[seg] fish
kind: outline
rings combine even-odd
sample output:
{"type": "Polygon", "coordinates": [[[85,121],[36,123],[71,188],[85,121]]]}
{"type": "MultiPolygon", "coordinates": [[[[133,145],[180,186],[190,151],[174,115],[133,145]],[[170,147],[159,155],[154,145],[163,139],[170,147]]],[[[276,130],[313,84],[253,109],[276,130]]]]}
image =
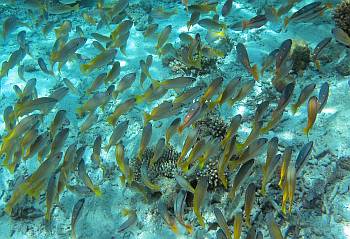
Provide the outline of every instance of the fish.
{"type": "Polygon", "coordinates": [[[88,13],[84,12],[82,15],[84,20],[88,23],[92,25],[97,25],[97,23],[95,19],[90,15],[88,13]]]}
{"type": "Polygon", "coordinates": [[[224,31],[228,28],[227,27],[225,23],[221,23],[217,21],[210,18],[203,18],[197,22],[197,24],[206,29],[212,31],[219,32],[224,31]]]}
{"type": "Polygon", "coordinates": [[[295,166],[297,174],[298,174],[306,163],[311,153],[313,146],[313,141],[311,141],[309,142],[303,146],[299,153],[295,162],[295,166]]]}
{"type": "Polygon", "coordinates": [[[198,181],[195,190],[193,200],[193,210],[201,227],[204,228],[205,228],[205,224],[204,219],[201,214],[201,207],[203,206],[207,192],[208,184],[208,178],[206,177],[201,177],[198,181]]]}
{"type": "Polygon", "coordinates": [[[94,112],[97,108],[101,106],[103,108],[105,104],[107,104],[110,99],[111,99],[112,93],[114,91],[114,87],[113,85],[109,87],[108,88],[105,92],[100,92],[95,94],[81,106],[77,108],[76,113],[81,117],[87,112],[92,113],[90,112],[94,112]]]}
{"type": "Polygon", "coordinates": [[[178,132],[181,134],[185,128],[190,126],[196,121],[201,118],[206,111],[208,106],[207,104],[200,104],[199,102],[195,102],[195,103],[191,105],[190,109],[189,109],[187,114],[184,119],[182,124],[178,127],[178,132]]]}
{"type": "Polygon", "coordinates": [[[219,158],[218,164],[218,168],[217,173],[218,173],[218,177],[221,181],[225,189],[227,189],[228,183],[227,176],[226,178],[225,171],[229,163],[229,160],[237,153],[236,150],[236,136],[233,136],[230,140],[224,147],[224,151],[219,158]]]}
{"type": "Polygon", "coordinates": [[[36,110],[40,110],[42,114],[48,114],[54,106],[58,101],[56,99],[49,97],[40,97],[40,98],[29,100],[20,104],[16,104],[15,107],[14,112],[15,118],[17,118],[28,114],[36,110]]]}
{"type": "Polygon", "coordinates": [[[142,162],[141,169],[141,180],[146,187],[156,192],[161,190],[161,186],[152,182],[151,181],[148,176],[148,170],[147,163],[145,160],[142,162]]]}
{"type": "Polygon", "coordinates": [[[158,201],[158,211],[163,219],[169,227],[175,234],[179,234],[179,230],[176,224],[176,221],[174,217],[170,215],[169,211],[168,210],[167,206],[164,202],[160,201],[159,203],[158,201]]]}
{"type": "Polygon", "coordinates": [[[166,43],[159,51],[159,56],[176,57],[177,55],[177,50],[173,45],[172,43],[166,43]]]}
{"type": "Polygon", "coordinates": [[[13,69],[16,65],[19,65],[26,55],[26,53],[24,49],[20,48],[19,49],[13,52],[12,53],[7,61],[4,61],[2,64],[0,75],[0,79],[3,77],[8,75],[9,70],[13,69]]]}
{"type": "Polygon", "coordinates": [[[3,120],[5,124],[5,127],[6,131],[10,132],[14,127],[16,123],[14,119],[10,116],[14,114],[13,111],[13,107],[11,106],[7,106],[4,111],[3,114],[3,120]]]}
{"type": "Polygon", "coordinates": [[[93,41],[92,44],[95,48],[101,52],[103,52],[107,49],[98,41],[93,41]]]}
{"type": "MultiPolygon", "coordinates": [[[[69,33],[72,29],[72,22],[69,20],[64,20],[62,24],[62,25],[55,29],[54,30],[56,38],[57,39],[61,38],[62,37],[68,36],[69,33]]],[[[51,27],[50,26],[47,27],[49,27],[48,31],[51,27]]],[[[53,28],[53,25],[52,27],[53,28]]]]}
{"type": "Polygon", "coordinates": [[[327,102],[329,95],[329,86],[328,82],[324,82],[321,86],[321,89],[320,89],[318,98],[319,100],[318,113],[321,113],[327,102]]]}
{"type": "Polygon", "coordinates": [[[56,50],[58,51],[53,51],[51,54],[50,59],[52,67],[53,68],[56,62],[60,62],[59,71],[65,63],[71,58],[73,57],[77,50],[84,46],[87,40],[87,38],[83,37],[79,37],[71,40],[66,43],[59,49],[56,50]]]}
{"type": "MultiPolygon", "coordinates": [[[[59,196],[63,191],[67,185],[67,181],[69,177],[70,173],[71,174],[73,162],[76,155],[77,147],[77,143],[72,143],[72,144],[68,146],[65,152],[62,166],[60,170],[58,181],[57,190],[57,201],[59,200],[59,196]]],[[[90,189],[89,190],[91,193],[90,189]]]]}
{"type": "Polygon", "coordinates": [[[158,37],[157,46],[156,44],[155,48],[158,52],[160,48],[161,49],[168,39],[170,34],[172,30],[172,25],[167,25],[161,32],[158,37]]]}
{"type": "Polygon", "coordinates": [[[236,194],[236,192],[245,180],[250,173],[254,164],[254,159],[250,159],[241,166],[235,176],[233,182],[232,187],[230,190],[228,195],[229,199],[233,200],[235,198],[236,194]]]}
{"type": "Polygon", "coordinates": [[[100,188],[96,185],[94,185],[91,179],[87,173],[86,171],[85,164],[84,160],[82,159],[81,159],[78,165],[78,173],[79,177],[89,189],[93,191],[97,197],[100,197],[102,194],[102,192],[100,188]]]}
{"type": "Polygon", "coordinates": [[[217,93],[217,92],[220,88],[224,80],[224,78],[222,77],[216,77],[207,88],[203,95],[199,100],[200,104],[203,104],[208,100],[215,94],[217,93]]]}
{"type": "Polygon", "coordinates": [[[111,70],[109,71],[107,75],[104,79],[105,83],[106,84],[110,82],[112,82],[119,76],[121,68],[120,67],[120,63],[121,62],[117,61],[113,63],[112,66],[111,70]]]}
{"type": "Polygon", "coordinates": [[[163,102],[154,108],[153,108],[149,114],[146,112],[144,112],[144,125],[145,125],[152,120],[155,121],[162,119],[167,118],[173,115],[176,111],[174,105],[171,103],[173,102],[165,101],[163,102]]]}
{"type": "Polygon", "coordinates": [[[247,188],[245,194],[244,212],[245,211],[246,220],[245,220],[248,227],[250,228],[252,227],[250,217],[251,212],[254,204],[255,198],[256,185],[254,183],[250,183],[247,188]]]}
{"type": "Polygon", "coordinates": [[[56,197],[57,191],[57,186],[56,173],[53,173],[48,182],[46,193],[46,208],[45,219],[46,221],[50,221],[51,219],[51,209],[56,197]]]}
{"type": "Polygon", "coordinates": [[[116,28],[111,32],[110,37],[112,40],[113,41],[114,41],[119,37],[126,34],[130,30],[133,25],[133,21],[131,20],[125,20],[118,24],[116,28]]]}
{"type": "Polygon", "coordinates": [[[111,147],[115,146],[119,142],[126,132],[128,128],[129,124],[129,121],[127,120],[120,122],[114,129],[109,139],[109,140],[108,144],[104,147],[104,150],[108,153],[111,147]]]}
{"type": "Polygon", "coordinates": [[[95,113],[91,112],[82,123],[80,126],[79,131],[82,133],[86,132],[89,129],[96,123],[98,122],[98,115],[95,113]]]}
{"type": "Polygon", "coordinates": [[[72,239],[76,239],[76,224],[82,212],[83,207],[85,202],[85,198],[81,198],[83,199],[79,199],[75,204],[72,211],[71,222],[71,235],[72,239]]]}
{"type": "Polygon", "coordinates": [[[323,15],[324,11],[332,7],[332,4],[328,3],[323,4],[321,1],[315,1],[304,6],[300,9],[292,14],[290,17],[286,17],[284,20],[284,27],[286,28],[289,23],[292,22],[298,23],[299,22],[306,22],[312,20],[317,17],[323,15]]]}
{"type": "Polygon", "coordinates": [[[151,169],[154,165],[163,154],[163,153],[165,149],[166,144],[165,143],[165,138],[163,137],[161,137],[158,141],[155,147],[154,148],[153,152],[153,156],[150,160],[149,163],[149,167],[151,167],[151,169]]]}
{"type": "Polygon", "coordinates": [[[9,215],[11,215],[13,207],[17,205],[24,197],[26,195],[33,197],[38,199],[42,190],[45,188],[43,187],[49,178],[56,169],[62,157],[62,153],[57,153],[59,154],[54,155],[46,160],[28,177],[20,184],[16,187],[10,199],[6,204],[4,211],[9,215]]]}
{"type": "Polygon", "coordinates": [[[226,238],[232,238],[232,234],[229,227],[227,223],[227,221],[224,216],[220,209],[216,207],[213,208],[215,209],[213,209],[215,217],[220,227],[224,232],[224,233],[226,236],[226,238]]]}
{"type": "Polygon", "coordinates": [[[176,181],[179,185],[180,185],[182,189],[192,193],[194,194],[195,190],[191,184],[187,181],[187,179],[180,175],[176,175],[174,176],[176,181]]]}
{"type": "Polygon", "coordinates": [[[327,47],[332,40],[332,37],[327,37],[323,39],[323,40],[318,43],[313,51],[312,56],[312,60],[314,63],[317,69],[320,70],[321,66],[320,65],[320,61],[318,59],[319,54],[321,53],[323,49],[327,47]]]}
{"type": "Polygon", "coordinates": [[[73,94],[78,95],[79,95],[79,91],[78,90],[70,80],[66,78],[62,78],[64,79],[62,80],[65,85],[73,94]]]}
{"type": "Polygon", "coordinates": [[[111,42],[113,40],[110,37],[103,35],[99,33],[93,32],[95,33],[91,33],[91,37],[92,37],[98,41],[98,42],[107,43],[111,42]]]}
{"type": "Polygon", "coordinates": [[[281,189],[282,189],[285,182],[288,168],[291,160],[292,154],[292,148],[290,147],[286,147],[282,157],[282,164],[280,172],[280,180],[278,184],[281,189]]]}
{"type": "Polygon", "coordinates": [[[316,120],[317,115],[319,106],[319,102],[317,97],[315,96],[313,96],[309,98],[307,110],[308,114],[308,118],[307,125],[303,130],[306,135],[308,135],[316,120]]]}
{"type": "Polygon", "coordinates": [[[181,122],[181,118],[177,117],[179,118],[175,118],[167,129],[166,132],[165,138],[167,146],[169,144],[170,140],[175,133],[177,132],[177,128],[179,127],[181,122]]]}
{"type": "Polygon", "coordinates": [[[246,239],[256,239],[256,228],[255,230],[254,226],[252,226],[247,233],[246,239]]]}
{"type": "Polygon", "coordinates": [[[131,110],[137,102],[136,98],[134,97],[127,99],[126,101],[116,106],[113,113],[107,117],[107,122],[112,125],[115,125],[121,115],[125,114],[131,110]]]}
{"type": "Polygon", "coordinates": [[[241,87],[238,92],[234,97],[227,100],[227,104],[232,107],[235,103],[241,100],[247,96],[253,88],[255,85],[255,81],[247,81],[249,82],[245,82],[241,87]]]}
{"type": "Polygon", "coordinates": [[[204,85],[199,85],[192,87],[183,91],[181,94],[177,95],[173,101],[173,105],[179,105],[184,104],[193,103],[193,99],[194,100],[201,94],[203,89],[205,88],[204,85]]]}
{"type": "Polygon", "coordinates": [[[120,233],[126,230],[136,223],[138,219],[137,216],[136,211],[134,210],[127,210],[127,214],[128,216],[127,220],[122,223],[118,228],[118,233],[120,233]]]}
{"type": "Polygon", "coordinates": [[[142,160],[142,158],[143,154],[147,147],[151,139],[152,135],[152,124],[150,123],[148,123],[143,127],[142,134],[139,149],[137,155],[138,160],[142,160]]]}
{"type": "Polygon", "coordinates": [[[91,60],[87,63],[80,66],[80,69],[83,74],[87,74],[92,72],[94,70],[101,67],[113,62],[114,59],[117,53],[118,52],[114,49],[107,49],[107,50],[101,53],[96,56],[91,60]]]}
{"type": "Polygon", "coordinates": [[[197,137],[197,131],[193,130],[191,130],[188,134],[183,145],[181,153],[177,161],[177,165],[179,166],[182,162],[182,161],[185,157],[191,148],[194,144],[197,137]]]}
{"type": "Polygon", "coordinates": [[[263,77],[265,70],[269,68],[273,63],[276,58],[277,53],[278,55],[279,49],[275,49],[272,51],[264,58],[260,72],[261,77],[263,77]]]}
{"type": "Polygon", "coordinates": [[[301,105],[307,100],[314,90],[316,86],[316,84],[314,83],[312,83],[306,86],[302,89],[300,94],[296,103],[294,103],[291,107],[293,115],[294,114],[295,114],[301,105]]]}
{"type": "MultiPolygon", "coordinates": [[[[232,7],[233,0],[226,0],[223,6],[221,11],[221,15],[224,17],[226,17],[230,14],[232,7]]],[[[227,234],[226,235],[227,237],[227,234]]]]}
{"type": "Polygon", "coordinates": [[[94,141],[92,148],[91,160],[96,162],[99,165],[101,165],[102,161],[101,158],[101,154],[102,136],[98,134],[94,141]]]}
{"type": "Polygon", "coordinates": [[[237,85],[241,82],[241,78],[239,77],[232,79],[226,86],[224,90],[217,98],[217,99],[209,103],[209,109],[213,109],[216,105],[221,105],[225,103],[233,94],[237,85]]]}
{"type": "MultiPolygon", "coordinates": [[[[192,234],[193,233],[193,229],[192,225],[188,224],[186,224],[183,217],[184,217],[184,211],[186,204],[187,192],[184,190],[180,190],[176,196],[175,200],[174,201],[174,213],[177,220],[181,225],[183,225],[188,233],[188,234],[192,234]]],[[[194,192],[194,189],[193,190],[194,192]]]]}
{"type": "Polygon", "coordinates": [[[58,15],[65,14],[69,13],[73,11],[78,11],[79,9],[79,4],[76,4],[73,6],[62,4],[52,4],[54,5],[49,5],[48,10],[47,12],[54,15],[58,15]]]}
{"type": "Polygon", "coordinates": [[[162,7],[155,7],[157,8],[152,8],[151,13],[150,11],[150,16],[154,18],[155,19],[168,19],[174,15],[176,15],[178,13],[177,8],[171,9],[166,9],[162,7]]]}
{"type": "Polygon", "coordinates": [[[127,8],[129,4],[129,0],[121,0],[116,3],[114,3],[114,6],[108,10],[107,15],[110,17],[108,18],[112,18],[116,15],[122,12],[127,8]]]}
{"type": "Polygon", "coordinates": [[[41,58],[38,58],[38,64],[40,68],[44,73],[55,77],[55,75],[53,71],[48,69],[45,62],[43,58],[39,57],[41,58]]]}
{"type": "Polygon", "coordinates": [[[117,164],[122,174],[122,176],[120,176],[120,180],[124,186],[126,181],[130,186],[132,184],[134,176],[133,173],[130,168],[128,160],[125,158],[124,154],[124,147],[121,143],[117,143],[116,146],[115,155],[117,164]]]}
{"type": "Polygon", "coordinates": [[[350,47],[350,37],[345,31],[340,28],[333,28],[332,31],[332,33],[334,37],[336,40],[337,41],[344,45],[348,47],[350,47]]]}
{"type": "Polygon", "coordinates": [[[268,163],[270,164],[265,164],[265,169],[263,177],[262,188],[262,194],[265,195],[266,193],[266,186],[269,181],[270,181],[278,166],[281,156],[282,155],[278,154],[272,157],[270,162],[268,163]]]}
{"type": "Polygon", "coordinates": [[[267,222],[269,233],[272,239],[283,239],[283,237],[280,229],[278,225],[275,221],[272,213],[270,213],[266,216],[267,222]]]}
{"type": "Polygon", "coordinates": [[[196,80],[197,79],[193,77],[183,76],[179,76],[181,77],[176,77],[172,79],[169,79],[161,81],[153,81],[153,85],[156,87],[162,87],[166,89],[173,89],[184,88],[193,84],[196,80]]]}
{"type": "Polygon", "coordinates": [[[212,11],[215,12],[217,11],[216,8],[218,4],[217,0],[216,2],[206,3],[195,4],[193,5],[188,6],[188,11],[192,13],[196,11],[202,13],[208,13],[212,11]]]}
{"type": "Polygon", "coordinates": [[[268,108],[269,104],[269,101],[263,101],[263,102],[257,105],[257,108],[255,112],[254,118],[252,124],[253,128],[259,127],[258,126],[259,122],[261,121],[268,108]]]}
{"type": "Polygon", "coordinates": [[[65,110],[58,110],[50,126],[50,131],[51,139],[53,139],[55,137],[58,130],[59,129],[62,127],[65,122],[67,111],[65,110]]]}
{"type": "Polygon", "coordinates": [[[206,140],[203,138],[194,144],[194,145],[188,157],[180,166],[181,168],[184,173],[187,173],[189,169],[189,167],[192,163],[197,161],[198,158],[202,155],[204,150],[206,146],[206,140]]]}
{"type": "Polygon", "coordinates": [[[198,23],[198,22],[200,18],[200,12],[196,11],[195,11],[191,14],[190,18],[189,22],[188,20],[186,24],[187,26],[187,27],[188,32],[191,28],[193,26],[198,23]]]}
{"type": "Polygon", "coordinates": [[[238,43],[236,47],[237,55],[237,59],[248,71],[253,77],[255,81],[258,81],[259,78],[257,65],[256,64],[252,66],[251,66],[246,48],[242,43],[238,43]]]}
{"type": "Polygon", "coordinates": [[[265,25],[268,21],[266,15],[258,15],[248,20],[243,20],[242,23],[242,31],[246,30],[247,29],[257,29],[265,25]]]}
{"type": "Polygon", "coordinates": [[[15,31],[18,26],[24,26],[30,29],[31,27],[26,23],[21,21],[15,16],[11,16],[7,18],[6,18],[4,22],[3,23],[2,32],[2,36],[4,40],[5,41],[6,41],[8,37],[11,33],[15,31]]]}
{"type": "Polygon", "coordinates": [[[36,137],[36,138],[34,141],[26,151],[23,157],[24,160],[26,160],[32,157],[39,152],[45,147],[48,145],[50,146],[52,140],[50,138],[50,134],[49,132],[45,132],[36,137]]]}
{"type": "Polygon", "coordinates": [[[23,154],[26,151],[27,147],[31,145],[36,139],[38,136],[39,132],[38,128],[37,130],[38,125],[39,124],[35,125],[28,131],[23,135],[23,137],[20,142],[21,154],[21,158],[23,154]]]}
{"type": "Polygon", "coordinates": [[[157,30],[159,26],[160,25],[156,23],[152,23],[148,25],[145,30],[142,34],[143,34],[144,38],[148,38],[154,35],[157,30]]]}
{"type": "Polygon", "coordinates": [[[89,94],[90,94],[97,90],[103,83],[104,82],[107,75],[107,73],[102,73],[98,75],[94,80],[90,86],[90,87],[86,89],[86,93],[89,94]]]}
{"type": "Polygon", "coordinates": [[[275,57],[276,61],[275,65],[276,67],[275,74],[276,78],[278,78],[282,77],[282,67],[284,63],[285,63],[291,49],[292,45],[292,40],[290,39],[288,39],[284,41],[280,44],[279,50],[275,57]]]}
{"type": "Polygon", "coordinates": [[[286,178],[287,189],[288,193],[289,209],[289,213],[291,213],[292,209],[293,201],[296,188],[296,173],[297,175],[296,169],[293,163],[290,167],[288,167],[286,178]]]}
{"type": "Polygon", "coordinates": [[[53,139],[51,145],[50,152],[50,156],[55,154],[59,152],[60,152],[63,147],[65,142],[67,139],[69,135],[69,128],[63,128],[63,129],[59,131],[53,139]]]}
{"type": "Polygon", "coordinates": [[[240,239],[241,235],[242,227],[242,213],[236,213],[234,217],[234,237],[232,238],[236,239],[240,239]]]}
{"type": "Polygon", "coordinates": [[[60,87],[56,89],[51,92],[48,97],[49,98],[55,99],[57,102],[61,100],[68,94],[69,90],[67,87],[60,87]]]}
{"type": "Polygon", "coordinates": [[[117,98],[118,95],[131,87],[134,82],[136,78],[136,73],[134,72],[130,73],[129,73],[125,75],[124,75],[118,83],[117,88],[112,94],[113,98],[117,98]]]}

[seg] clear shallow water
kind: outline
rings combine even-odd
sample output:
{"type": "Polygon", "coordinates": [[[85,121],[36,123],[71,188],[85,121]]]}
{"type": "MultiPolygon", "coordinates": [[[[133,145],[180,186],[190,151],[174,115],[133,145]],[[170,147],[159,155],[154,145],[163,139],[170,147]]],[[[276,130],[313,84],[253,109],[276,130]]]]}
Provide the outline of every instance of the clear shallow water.
{"type": "MultiPolygon", "coordinates": [[[[131,20],[134,25],[111,41],[117,52],[113,59],[103,63],[104,56],[101,65],[86,75],[79,69],[102,51],[94,46],[96,32],[108,37],[119,25],[112,22],[111,16],[120,10],[108,10],[118,5],[115,1],[105,3],[101,11],[93,1],[83,1],[75,11],[56,15],[60,9],[50,5],[48,14],[43,19],[40,7],[33,7],[32,14],[21,6],[22,2],[2,4],[1,22],[15,15],[20,20],[2,43],[1,62],[10,60],[10,54],[21,48],[18,33],[25,30],[24,57],[6,72],[1,80],[1,113],[9,106],[16,107],[17,116],[20,104],[37,98],[50,97],[58,89],[64,93],[52,107],[44,107],[45,116],[35,127],[39,135],[53,130],[50,126],[59,110],[66,110],[65,117],[57,132],[66,127],[70,131],[65,140],[57,138],[57,142],[65,142],[57,151],[65,154],[70,145],[77,143],[78,152],[85,152],[79,157],[75,156],[67,181],[69,189],[65,188],[53,204],[50,223],[45,222],[47,192],[57,187],[62,170],[62,160],[45,177],[42,188],[38,188],[39,198],[34,200],[27,196],[17,202],[10,217],[4,210],[18,185],[25,180],[42,165],[36,155],[25,161],[22,154],[12,175],[6,167],[1,167],[1,231],[5,238],[71,238],[71,216],[80,199],[84,199],[76,225],[76,238],[220,238],[216,208],[222,212],[232,233],[236,215],[243,215],[241,238],[245,238],[248,231],[245,204],[248,185],[254,182],[255,190],[251,218],[252,227],[270,239],[269,224],[271,216],[285,236],[292,238],[345,238],[349,235],[348,188],[348,110],[349,89],[344,71],[339,69],[349,50],[333,39],[320,54],[321,70],[317,70],[314,63],[308,61],[308,48],[312,53],[318,43],[326,37],[332,37],[331,31],[335,26],[331,9],[313,19],[298,23],[291,21],[286,30],[282,25],[284,19],[311,1],[300,1],[275,22],[268,21],[262,27],[244,30],[238,29],[239,23],[266,11],[266,6],[271,5],[278,9],[285,5],[275,2],[247,1],[235,2],[226,18],[221,15],[224,2],[220,2],[216,7],[224,34],[211,31],[221,38],[209,42],[207,26],[196,24],[188,31],[186,25],[191,15],[179,1],[130,1],[124,11],[126,16],[121,21],[131,20]],[[244,85],[254,81],[251,74],[239,59],[238,42],[245,46],[252,68],[255,63],[260,71],[267,55],[288,39],[293,39],[292,51],[287,58],[292,60],[293,66],[304,67],[291,69],[288,76],[296,82],[290,102],[284,109],[282,119],[275,128],[255,136],[270,142],[273,137],[278,137],[278,154],[284,155],[287,146],[292,149],[291,166],[304,146],[312,140],[313,146],[297,178],[292,212],[286,216],[281,213],[282,191],[278,186],[282,160],[277,161],[277,165],[268,183],[266,195],[261,195],[263,167],[266,161],[267,144],[258,154],[245,159],[255,158],[254,165],[237,191],[235,200],[231,200],[228,196],[242,163],[235,169],[225,168],[225,174],[228,180],[228,189],[224,188],[217,172],[218,162],[225,151],[219,143],[226,135],[231,119],[239,113],[243,117],[237,131],[237,144],[243,144],[250,133],[258,104],[268,100],[269,104],[261,119],[265,128],[283,95],[272,84],[276,69],[274,63],[261,75],[247,95],[231,106],[226,102],[212,110],[203,110],[223,92],[232,79],[242,77],[230,98],[234,98],[244,85]],[[46,36],[42,32],[43,27],[53,21],[53,29],[58,29],[67,20],[72,22],[67,41],[83,36],[85,43],[71,54],[59,73],[57,62],[53,68],[54,76],[46,73],[39,66],[38,59],[42,58],[50,72],[53,59],[53,48],[57,37],[54,30],[50,30],[46,36]],[[208,180],[208,186],[200,210],[204,220],[204,227],[199,224],[198,215],[194,214],[193,193],[187,191],[184,206],[184,222],[194,228],[190,235],[175,217],[174,204],[184,186],[180,186],[175,179],[175,174],[182,174],[196,189],[198,180],[208,180]],[[78,108],[98,93],[103,94],[111,85],[122,88],[124,75],[136,72],[135,81],[115,98],[108,98],[104,107],[99,107],[94,111],[95,117],[90,127],[82,133],[81,126],[88,117],[88,112],[82,117],[76,114],[78,108]],[[153,185],[149,185],[141,174],[142,162],[147,166],[147,161],[176,118],[180,118],[182,124],[193,107],[196,111],[192,126],[187,126],[181,134],[175,130],[170,140],[171,147],[164,150],[154,167],[145,170],[153,185]],[[163,81],[181,76],[195,77],[194,82],[182,81],[174,86],[164,85],[157,89],[172,88],[157,97],[140,97],[147,91],[156,94],[155,90],[148,90],[152,82],[149,76],[141,85],[140,59],[145,61],[149,54],[153,59],[148,70],[152,79],[163,81]],[[330,85],[330,94],[325,107],[318,115],[308,137],[303,133],[308,117],[307,103],[311,95],[319,96],[321,85],[326,82],[330,85]],[[118,118],[118,123],[128,122],[128,127],[112,145],[108,153],[104,148],[108,143],[115,127],[106,121],[118,105],[125,105],[136,95],[140,99],[118,118]],[[159,56],[155,48],[158,38],[156,33],[145,39],[144,30],[152,23],[159,24],[157,33],[170,24],[173,29],[164,43],[171,43],[177,53],[159,56]],[[188,174],[175,165],[190,130],[197,130],[197,140],[186,159],[195,156],[188,174]],[[152,133],[141,161],[136,158],[142,142],[145,117],[144,112],[155,115],[154,109],[160,104],[164,107],[156,120],[152,120],[152,133]],[[116,151],[121,145],[134,177],[124,186],[120,178],[126,171],[117,164],[116,151]],[[109,82],[102,83],[88,95],[87,91],[100,74],[108,74],[118,61],[120,66],[119,74],[109,82]],[[317,86],[293,116],[290,105],[296,103],[303,88],[313,83],[317,86]],[[194,97],[184,104],[177,105],[163,102],[175,100],[177,96],[195,86],[201,86],[194,97]],[[27,98],[15,94],[14,85],[23,90],[31,78],[36,78],[36,85],[27,98]],[[101,165],[91,158],[95,140],[100,135],[102,140],[101,165]],[[193,55],[187,55],[195,41],[186,42],[182,33],[189,33],[193,38],[200,33],[201,43],[193,55]],[[208,88],[218,77],[222,77],[222,83],[205,103],[202,97],[208,88]],[[86,171],[94,186],[100,188],[102,195],[97,197],[87,186],[82,172],[86,171]],[[87,14],[97,22],[101,22],[101,12],[107,16],[108,21],[97,29],[87,14]],[[174,221],[179,231],[176,235],[162,217],[167,212],[170,224],[174,221]],[[210,155],[201,170],[196,164],[201,155],[210,155]],[[132,223],[124,230],[120,229],[129,216],[132,223]],[[193,63],[201,57],[201,68],[193,67],[193,63]],[[56,184],[48,184],[52,175],[56,175],[56,184]],[[77,33],[76,26],[81,28],[84,36],[77,33]],[[75,89],[65,83],[64,78],[68,79],[75,89]],[[126,217],[122,215],[126,208],[130,211],[126,217]],[[24,68],[24,76],[21,80],[21,68],[24,68]],[[191,104],[199,100],[204,104],[191,104]]],[[[2,148],[21,143],[24,133],[10,140],[2,114],[1,121],[2,148]]],[[[243,155],[244,147],[236,145],[236,151],[229,160],[233,162],[243,155]]],[[[17,117],[17,122],[43,109],[42,104],[37,111],[30,110],[17,117]]],[[[201,13],[200,19],[215,19],[215,12],[201,13]]],[[[99,40],[104,48],[112,44],[99,40]]],[[[53,151],[47,139],[43,144],[53,151]]],[[[199,0],[188,5],[200,4],[199,0]]],[[[250,148],[255,152],[256,146],[250,148]]]]}

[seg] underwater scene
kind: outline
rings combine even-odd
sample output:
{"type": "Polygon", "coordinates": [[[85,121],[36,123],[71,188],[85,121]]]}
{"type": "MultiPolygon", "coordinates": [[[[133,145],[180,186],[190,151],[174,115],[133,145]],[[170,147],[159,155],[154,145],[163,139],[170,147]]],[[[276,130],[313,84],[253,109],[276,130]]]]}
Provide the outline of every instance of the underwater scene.
{"type": "Polygon", "coordinates": [[[314,1],[310,0],[21,0],[0,0],[0,7],[0,171],[0,239],[65,239],[245,239],[350,238],[350,0],[314,1]]]}

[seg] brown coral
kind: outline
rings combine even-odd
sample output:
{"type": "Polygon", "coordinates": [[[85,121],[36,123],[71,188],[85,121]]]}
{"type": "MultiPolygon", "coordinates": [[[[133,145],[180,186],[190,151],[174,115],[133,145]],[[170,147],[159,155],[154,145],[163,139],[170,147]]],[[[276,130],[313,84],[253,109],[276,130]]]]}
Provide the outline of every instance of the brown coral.
{"type": "Polygon", "coordinates": [[[344,0],[339,4],[337,5],[333,13],[333,17],[336,25],[338,27],[345,31],[349,36],[350,34],[350,0],[344,0]]]}

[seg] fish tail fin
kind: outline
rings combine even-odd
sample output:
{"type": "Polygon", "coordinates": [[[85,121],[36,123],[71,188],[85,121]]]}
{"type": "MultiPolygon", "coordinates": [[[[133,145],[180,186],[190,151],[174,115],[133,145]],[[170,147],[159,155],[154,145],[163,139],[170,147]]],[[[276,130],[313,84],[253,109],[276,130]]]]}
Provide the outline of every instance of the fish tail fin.
{"type": "Polygon", "coordinates": [[[210,110],[214,109],[217,104],[219,104],[220,100],[219,101],[220,97],[219,97],[218,99],[214,101],[209,103],[208,107],[210,110]]]}
{"type": "Polygon", "coordinates": [[[174,223],[174,224],[170,226],[171,230],[177,235],[179,234],[179,230],[175,222],[174,223]]]}
{"type": "Polygon", "coordinates": [[[82,117],[84,112],[82,108],[83,107],[80,107],[76,109],[76,113],[81,117],[82,117]]]}
{"type": "Polygon", "coordinates": [[[251,73],[255,81],[258,81],[259,80],[259,76],[257,64],[255,64],[251,69],[251,73]]]}
{"type": "Polygon", "coordinates": [[[74,4],[73,9],[74,11],[78,11],[80,6],[79,7],[79,3],[75,5],[74,4]]]}
{"type": "Polygon", "coordinates": [[[329,9],[333,8],[333,4],[329,2],[330,3],[325,3],[325,7],[328,9],[329,9]]]}
{"type": "Polygon", "coordinates": [[[284,19],[284,23],[283,24],[285,28],[287,28],[287,24],[288,26],[290,20],[289,17],[287,17],[284,19]]]}
{"type": "Polygon", "coordinates": [[[113,115],[109,115],[111,116],[107,117],[107,122],[112,125],[115,125],[116,121],[115,117],[113,115]]]}
{"type": "Polygon", "coordinates": [[[293,104],[291,107],[291,112],[292,110],[293,115],[297,112],[298,108],[297,104],[293,104]]]}
{"type": "Polygon", "coordinates": [[[85,74],[89,73],[90,69],[90,65],[88,64],[82,64],[80,67],[81,72],[84,74],[85,74]]]}
{"type": "Polygon", "coordinates": [[[139,104],[143,102],[144,101],[144,97],[141,95],[137,95],[135,96],[136,102],[136,104],[139,104]]]}
{"type": "Polygon", "coordinates": [[[97,197],[100,197],[102,194],[102,192],[98,186],[94,187],[93,191],[97,197]]]}
{"type": "Polygon", "coordinates": [[[193,229],[192,225],[188,224],[185,224],[184,226],[186,230],[188,233],[188,234],[192,234],[193,233],[193,229]]]}
{"type": "Polygon", "coordinates": [[[304,134],[306,134],[308,136],[310,128],[309,127],[305,127],[303,130],[304,134]]]}
{"type": "Polygon", "coordinates": [[[145,111],[143,115],[144,117],[144,126],[148,124],[148,123],[151,119],[152,116],[146,112],[145,111]]]}
{"type": "Polygon", "coordinates": [[[6,205],[6,208],[5,206],[4,210],[8,215],[10,215],[12,214],[12,207],[10,205],[6,205]]]}
{"type": "Polygon", "coordinates": [[[182,133],[185,127],[184,125],[180,125],[177,130],[179,134],[183,134],[182,133]]]}
{"type": "Polygon", "coordinates": [[[320,64],[320,61],[316,59],[314,61],[315,67],[316,67],[319,72],[321,68],[320,64]]]}

